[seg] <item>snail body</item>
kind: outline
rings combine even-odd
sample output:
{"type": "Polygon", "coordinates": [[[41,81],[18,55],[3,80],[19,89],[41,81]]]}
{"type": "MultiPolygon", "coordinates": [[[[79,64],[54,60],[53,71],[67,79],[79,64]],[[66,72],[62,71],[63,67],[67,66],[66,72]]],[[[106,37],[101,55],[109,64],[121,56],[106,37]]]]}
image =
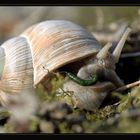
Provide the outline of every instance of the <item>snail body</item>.
{"type": "MultiPolygon", "coordinates": [[[[69,21],[61,20],[49,20],[34,25],[30,27],[17,37],[10,39],[1,45],[1,48],[3,48],[5,56],[5,63],[3,71],[0,82],[0,89],[1,93],[7,93],[11,94],[15,93],[19,93],[24,90],[33,87],[35,87],[45,79],[46,80],[49,76],[49,72],[59,70],[66,66],[74,67],[77,72],[76,74],[79,79],[87,80],[91,79],[89,77],[95,73],[99,79],[105,79],[98,82],[93,82],[94,85],[85,86],[75,83],[73,79],[69,79],[69,80],[65,82],[63,88],[66,90],[72,90],[74,93],[74,98],[75,96],[77,101],[78,99],[81,105],[77,104],[77,107],[84,108],[88,110],[92,110],[96,107],[99,107],[103,99],[100,99],[103,95],[105,99],[105,97],[109,91],[124,84],[115,72],[115,65],[118,61],[121,51],[130,29],[127,29],[114,51],[112,55],[108,51],[111,46],[109,43],[103,49],[99,42],[94,38],[92,34],[82,27],[76,24],[69,21]],[[95,93],[97,93],[99,97],[94,96],[95,93]],[[95,101],[99,99],[99,104],[95,101]],[[82,89],[84,91],[82,95],[81,93],[82,89]],[[80,65],[78,64],[80,61],[80,65]],[[89,103],[89,105],[85,104],[89,103]]],[[[0,94],[2,100],[2,94],[0,94]]]]}

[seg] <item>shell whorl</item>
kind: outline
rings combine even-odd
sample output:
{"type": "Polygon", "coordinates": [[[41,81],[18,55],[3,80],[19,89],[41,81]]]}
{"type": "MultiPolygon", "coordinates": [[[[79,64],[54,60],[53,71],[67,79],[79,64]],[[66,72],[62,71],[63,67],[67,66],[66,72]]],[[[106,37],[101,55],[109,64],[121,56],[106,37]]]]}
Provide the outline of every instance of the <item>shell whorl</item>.
{"type": "Polygon", "coordinates": [[[16,93],[20,92],[25,89],[31,87],[33,84],[33,71],[32,58],[29,45],[28,44],[25,38],[21,37],[15,37],[5,42],[1,47],[4,48],[5,54],[5,63],[1,79],[0,84],[0,89],[7,93],[16,93]]]}
{"type": "Polygon", "coordinates": [[[44,68],[50,71],[52,71],[62,66],[75,61],[94,54],[98,52],[101,48],[100,44],[97,41],[92,35],[83,28],[80,26],[71,22],[62,20],[52,20],[48,21],[42,22],[32,26],[25,31],[19,36],[25,37],[30,45],[32,55],[34,72],[34,83],[35,87],[47,74],[45,70],[44,72],[44,68]]]}

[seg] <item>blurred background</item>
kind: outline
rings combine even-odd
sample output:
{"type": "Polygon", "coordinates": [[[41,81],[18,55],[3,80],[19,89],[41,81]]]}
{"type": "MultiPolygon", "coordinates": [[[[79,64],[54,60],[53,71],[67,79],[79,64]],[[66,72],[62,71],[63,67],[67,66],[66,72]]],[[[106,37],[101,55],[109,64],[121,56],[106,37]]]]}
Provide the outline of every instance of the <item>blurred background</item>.
{"type": "Polygon", "coordinates": [[[46,20],[59,19],[70,20],[74,22],[83,26],[85,26],[91,29],[100,29],[105,28],[111,23],[126,22],[130,24],[135,20],[135,19],[140,18],[140,7],[135,6],[135,7],[122,6],[118,7],[114,6],[85,6],[8,6],[1,6],[0,9],[0,38],[0,43],[1,43],[9,38],[17,35],[24,31],[26,28],[35,23],[46,20]]]}

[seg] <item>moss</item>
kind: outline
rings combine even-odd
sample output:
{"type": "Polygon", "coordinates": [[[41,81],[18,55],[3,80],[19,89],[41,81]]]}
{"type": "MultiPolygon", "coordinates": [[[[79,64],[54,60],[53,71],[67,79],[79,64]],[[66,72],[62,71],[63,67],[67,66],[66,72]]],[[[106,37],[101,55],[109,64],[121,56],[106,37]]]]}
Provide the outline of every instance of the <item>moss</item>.
{"type": "Polygon", "coordinates": [[[41,101],[44,101],[48,99],[48,95],[47,90],[46,92],[42,84],[39,84],[36,89],[36,90],[38,97],[41,101]]]}
{"type": "Polygon", "coordinates": [[[4,131],[7,133],[16,133],[16,132],[13,127],[13,126],[7,123],[4,125],[4,131]]]}
{"type": "MultiPolygon", "coordinates": [[[[69,114],[65,113],[63,119],[59,120],[49,114],[48,113],[48,117],[44,117],[45,121],[50,121],[54,128],[54,132],[65,133],[80,133],[78,132],[87,133],[97,133],[101,132],[106,133],[114,133],[112,132],[118,133],[122,132],[127,133],[140,132],[140,125],[139,127],[140,119],[140,86],[136,86],[138,87],[133,88],[129,91],[125,91],[125,93],[113,92],[111,96],[115,96],[120,99],[117,103],[109,105],[107,105],[103,107],[93,111],[88,111],[81,109],[73,108],[73,109],[69,114]]],[[[51,81],[52,89],[53,90],[48,93],[45,89],[43,85],[39,84],[37,88],[37,94],[40,100],[40,104],[48,100],[49,104],[53,104],[56,100],[58,103],[65,98],[66,103],[70,105],[71,106],[73,106],[73,103],[69,94],[70,93],[65,92],[59,96],[58,89],[61,88],[61,87],[65,80],[61,75],[57,74],[56,75],[51,81]]],[[[29,132],[40,132],[39,127],[42,120],[41,116],[36,115],[37,113],[32,118],[29,122],[28,125],[29,132]]],[[[5,123],[3,126],[5,132],[10,133],[16,132],[15,128],[8,123],[5,123]]],[[[6,117],[11,115],[8,111],[4,110],[0,112],[0,117],[6,117]]],[[[50,113],[52,113],[51,110],[50,113]]]]}
{"type": "Polygon", "coordinates": [[[57,101],[59,97],[57,96],[58,92],[58,89],[63,85],[64,81],[65,80],[63,76],[58,73],[54,73],[54,77],[51,79],[49,84],[51,85],[51,89],[48,93],[47,91],[43,85],[41,84],[38,85],[36,91],[38,96],[41,101],[47,101],[45,100],[49,101],[53,101],[57,99],[57,101]]]}
{"type": "Polygon", "coordinates": [[[29,131],[32,132],[37,132],[38,128],[39,120],[37,117],[34,117],[30,120],[29,125],[29,131]]]}
{"type": "Polygon", "coordinates": [[[60,133],[72,133],[73,132],[69,127],[67,122],[62,122],[59,126],[60,133]]]}
{"type": "Polygon", "coordinates": [[[5,110],[1,110],[0,113],[0,118],[3,117],[10,117],[10,112],[4,109],[5,110]]]}
{"type": "MultiPolygon", "coordinates": [[[[125,112],[125,114],[129,114],[131,109],[139,108],[140,106],[140,86],[133,88],[131,91],[123,93],[115,92],[112,93],[112,96],[117,96],[115,97],[119,98],[119,102],[116,103],[118,104],[107,105],[104,107],[93,111],[93,112],[80,109],[74,109],[73,107],[73,111],[74,112],[70,113],[76,116],[84,116],[83,120],[78,123],[75,128],[72,124],[71,124],[65,120],[61,122],[57,122],[56,124],[60,133],[73,133],[80,128],[79,130],[86,133],[101,132],[139,132],[140,130],[139,125],[136,124],[140,121],[140,120],[139,116],[136,122],[135,118],[134,121],[131,116],[124,115],[125,112]],[[128,128],[132,126],[133,123],[136,126],[130,129],[128,128]],[[118,113],[120,117],[116,117],[118,116],[118,113]]],[[[57,100],[58,101],[63,100],[65,97],[65,101],[69,104],[73,106],[73,103],[69,94],[64,92],[61,96],[55,96],[59,94],[55,91],[61,87],[65,80],[62,76],[57,74],[51,81],[52,87],[53,87],[51,93],[52,94],[47,94],[47,93],[44,88],[40,84],[39,89],[40,95],[45,97],[44,99],[46,100],[50,100],[52,103],[57,100]]],[[[34,124],[33,122],[33,126],[31,130],[35,130],[34,124]]]]}

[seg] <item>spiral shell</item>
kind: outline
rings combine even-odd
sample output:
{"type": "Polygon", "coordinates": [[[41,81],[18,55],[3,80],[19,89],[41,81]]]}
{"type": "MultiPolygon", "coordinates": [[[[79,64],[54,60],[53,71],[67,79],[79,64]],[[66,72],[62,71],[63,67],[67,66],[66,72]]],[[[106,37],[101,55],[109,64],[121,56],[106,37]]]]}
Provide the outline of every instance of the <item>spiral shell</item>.
{"type": "Polygon", "coordinates": [[[62,66],[75,61],[81,59],[90,55],[92,55],[98,51],[101,47],[100,45],[92,35],[80,26],[68,21],[63,21],[61,20],[55,21],[51,20],[53,21],[48,21],[42,22],[31,27],[24,32],[21,36],[25,36],[27,40],[30,45],[33,61],[34,75],[34,85],[36,85],[48,74],[44,71],[44,67],[50,71],[56,70],[58,68],[62,66]]]}
{"type": "Polygon", "coordinates": [[[5,54],[5,63],[3,72],[0,83],[0,88],[7,93],[17,93],[24,89],[31,87],[32,84],[33,86],[33,69],[31,52],[29,46],[29,45],[24,37],[15,37],[5,42],[1,47],[4,48],[5,54]]]}
{"type": "Polygon", "coordinates": [[[35,86],[43,80],[48,74],[44,69],[51,71],[55,70],[67,64],[84,58],[94,54],[98,52],[101,48],[100,44],[97,41],[90,33],[80,26],[69,21],[61,20],[51,20],[36,24],[30,27],[17,37],[11,39],[5,42],[1,47],[4,48],[5,53],[6,57],[5,64],[3,72],[3,77],[2,75],[0,86],[4,91],[8,92],[12,92],[16,93],[23,89],[30,87],[33,85],[35,86]]]}

